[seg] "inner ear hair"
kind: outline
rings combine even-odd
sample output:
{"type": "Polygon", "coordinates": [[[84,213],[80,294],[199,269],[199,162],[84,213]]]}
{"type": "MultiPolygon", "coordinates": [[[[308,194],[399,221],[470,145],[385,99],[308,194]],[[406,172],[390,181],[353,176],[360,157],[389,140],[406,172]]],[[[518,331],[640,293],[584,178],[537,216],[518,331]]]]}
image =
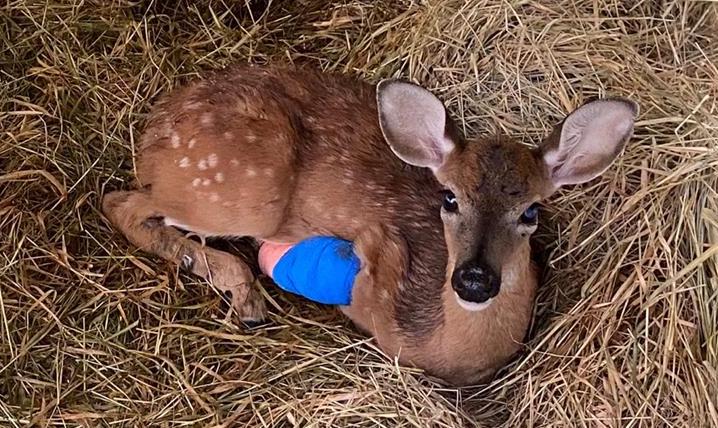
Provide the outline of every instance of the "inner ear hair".
{"type": "Polygon", "coordinates": [[[621,98],[605,98],[585,103],[567,116],[545,140],[540,149],[548,174],[548,178],[555,188],[565,185],[583,183],[591,180],[604,172],[621,152],[633,132],[634,121],[638,113],[638,105],[631,101],[621,98]]]}

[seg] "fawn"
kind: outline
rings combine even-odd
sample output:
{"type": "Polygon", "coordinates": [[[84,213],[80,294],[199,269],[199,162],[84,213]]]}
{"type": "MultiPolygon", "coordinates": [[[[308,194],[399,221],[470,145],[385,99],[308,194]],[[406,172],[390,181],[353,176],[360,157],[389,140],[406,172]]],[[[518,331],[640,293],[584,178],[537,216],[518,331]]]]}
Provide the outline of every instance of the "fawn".
{"type": "Polygon", "coordinates": [[[608,168],[631,136],[638,107],[632,101],[616,98],[588,102],[566,117],[537,149],[497,137],[464,140],[451,120],[442,102],[425,88],[400,80],[384,80],[375,86],[351,77],[291,67],[236,66],[188,85],[161,99],[150,115],[138,149],[136,190],[111,192],[103,198],[103,211],[111,222],[137,247],[176,263],[230,294],[241,320],[261,320],[266,310],[249,265],[239,258],[188,239],[178,228],[204,236],[227,237],[249,236],[269,243],[293,243],[312,236],[331,235],[353,241],[362,266],[354,285],[351,305],[340,308],[359,328],[372,335],[385,353],[455,385],[471,384],[489,378],[518,351],[530,323],[538,277],[530,259],[529,237],[537,228],[537,203],[562,186],[590,181],[608,168]]]}

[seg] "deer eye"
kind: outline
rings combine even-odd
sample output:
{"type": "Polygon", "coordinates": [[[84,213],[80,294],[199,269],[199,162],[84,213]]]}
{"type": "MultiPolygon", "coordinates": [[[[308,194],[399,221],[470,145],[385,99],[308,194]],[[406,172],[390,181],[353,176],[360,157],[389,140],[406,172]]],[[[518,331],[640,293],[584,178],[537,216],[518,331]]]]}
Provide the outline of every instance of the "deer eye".
{"type": "Polygon", "coordinates": [[[442,191],[443,196],[443,200],[442,204],[445,211],[450,212],[456,212],[458,209],[458,205],[455,194],[449,190],[442,191]]]}
{"type": "Polygon", "coordinates": [[[529,206],[522,214],[520,217],[520,222],[523,224],[533,225],[537,223],[538,218],[539,206],[537,203],[534,203],[529,206]]]}

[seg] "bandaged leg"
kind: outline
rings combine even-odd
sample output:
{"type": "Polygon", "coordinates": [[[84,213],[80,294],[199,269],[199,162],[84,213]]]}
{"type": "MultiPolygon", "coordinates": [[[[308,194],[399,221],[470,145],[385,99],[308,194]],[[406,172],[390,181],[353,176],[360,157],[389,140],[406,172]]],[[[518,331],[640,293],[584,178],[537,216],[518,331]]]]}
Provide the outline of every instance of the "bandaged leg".
{"type": "Polygon", "coordinates": [[[360,261],[353,251],[353,244],[349,241],[331,237],[312,237],[293,245],[264,243],[259,252],[259,264],[263,272],[273,278],[274,282],[282,289],[305,297],[318,303],[338,305],[350,305],[353,284],[356,276],[360,269],[360,261]]]}

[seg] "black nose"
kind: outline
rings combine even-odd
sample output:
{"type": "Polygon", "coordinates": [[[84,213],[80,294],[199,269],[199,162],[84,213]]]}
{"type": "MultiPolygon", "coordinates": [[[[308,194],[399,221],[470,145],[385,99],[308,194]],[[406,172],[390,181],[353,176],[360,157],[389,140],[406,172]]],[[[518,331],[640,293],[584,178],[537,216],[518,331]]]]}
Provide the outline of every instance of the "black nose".
{"type": "Polygon", "coordinates": [[[494,297],[499,293],[500,287],[500,278],[490,267],[474,261],[465,263],[455,270],[452,276],[452,287],[461,299],[469,302],[482,303],[494,297]]]}

